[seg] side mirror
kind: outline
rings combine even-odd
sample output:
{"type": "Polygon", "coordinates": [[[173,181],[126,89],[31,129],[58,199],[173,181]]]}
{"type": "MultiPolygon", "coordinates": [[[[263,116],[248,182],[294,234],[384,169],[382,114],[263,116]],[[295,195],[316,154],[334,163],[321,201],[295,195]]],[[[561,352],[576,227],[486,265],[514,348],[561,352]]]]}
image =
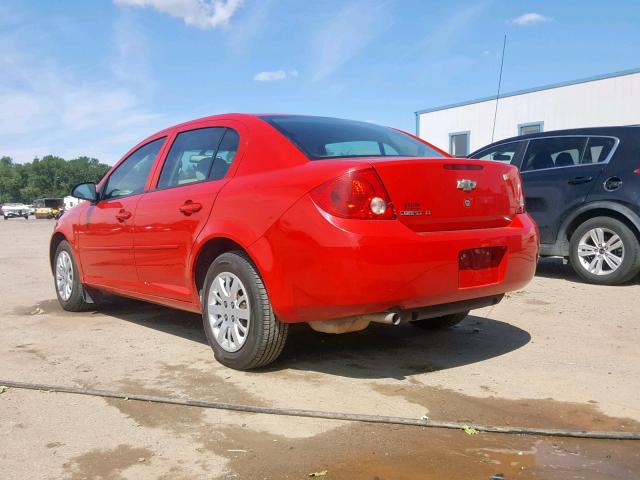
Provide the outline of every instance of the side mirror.
{"type": "Polygon", "coordinates": [[[93,203],[97,201],[96,184],[91,182],[87,183],[82,183],[77,185],[72,189],[71,196],[84,200],[88,200],[93,203]]]}

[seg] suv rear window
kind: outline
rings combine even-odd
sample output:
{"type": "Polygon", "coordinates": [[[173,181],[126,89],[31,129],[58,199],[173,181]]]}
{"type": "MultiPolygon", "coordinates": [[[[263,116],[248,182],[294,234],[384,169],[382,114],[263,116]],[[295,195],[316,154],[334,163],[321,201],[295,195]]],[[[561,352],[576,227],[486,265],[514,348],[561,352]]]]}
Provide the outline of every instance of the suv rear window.
{"type": "Polygon", "coordinates": [[[590,137],[588,141],[587,147],[583,156],[581,163],[586,164],[604,162],[608,157],[617,140],[610,137],[590,137]]]}
{"type": "Polygon", "coordinates": [[[442,154],[424,143],[396,130],[369,123],[324,117],[278,115],[260,117],[283,134],[307,156],[312,160],[334,158],[395,156],[410,157],[443,157],[442,154]]]}

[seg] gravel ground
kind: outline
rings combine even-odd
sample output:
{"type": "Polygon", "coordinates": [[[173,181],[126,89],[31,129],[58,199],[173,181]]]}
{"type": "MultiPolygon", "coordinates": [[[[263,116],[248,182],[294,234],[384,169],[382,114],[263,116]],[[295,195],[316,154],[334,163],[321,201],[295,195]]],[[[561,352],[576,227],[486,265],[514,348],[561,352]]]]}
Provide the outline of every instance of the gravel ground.
{"type": "MultiPolygon", "coordinates": [[[[457,328],[435,334],[408,326],[374,326],[363,332],[337,336],[319,334],[302,325],[294,329],[281,360],[265,370],[247,373],[230,370],[216,363],[205,341],[199,316],[134,301],[119,301],[97,312],[70,315],[58,308],[48,263],[48,240],[54,222],[16,219],[0,223],[0,343],[0,380],[48,383],[245,404],[436,419],[506,425],[632,431],[640,431],[640,331],[638,313],[639,281],[620,287],[601,287],[580,283],[569,267],[554,259],[541,261],[536,278],[525,290],[512,293],[498,306],[475,311],[457,328]]],[[[640,451],[638,442],[578,440],[487,434],[471,435],[458,431],[375,425],[240,413],[15,389],[0,393],[0,470],[4,478],[140,479],[145,478],[188,479],[193,478],[301,479],[313,472],[327,470],[326,479],[486,478],[501,473],[506,478],[602,478],[628,479],[640,477],[640,451]]]]}

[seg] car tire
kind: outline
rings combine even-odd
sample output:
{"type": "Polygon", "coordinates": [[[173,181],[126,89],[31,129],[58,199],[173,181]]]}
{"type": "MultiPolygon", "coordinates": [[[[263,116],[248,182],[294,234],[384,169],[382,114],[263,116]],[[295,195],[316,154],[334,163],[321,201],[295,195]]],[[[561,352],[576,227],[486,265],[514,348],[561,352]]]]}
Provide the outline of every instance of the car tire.
{"type": "Polygon", "coordinates": [[[7,216],[3,216],[4,220],[7,220],[9,218],[7,216]]]}
{"type": "Polygon", "coordinates": [[[224,253],[215,259],[208,269],[201,295],[204,328],[207,339],[217,361],[228,367],[239,370],[248,370],[264,366],[276,360],[283,350],[290,326],[277,319],[272,309],[265,286],[256,268],[246,254],[237,251],[224,253]]]}
{"type": "Polygon", "coordinates": [[[627,225],[617,219],[609,217],[595,217],[584,222],[572,234],[570,242],[570,262],[574,270],[581,278],[590,283],[604,285],[615,285],[624,283],[630,280],[640,272],[640,245],[637,237],[627,225]],[[610,249],[618,244],[622,247],[610,249]]]}
{"type": "Polygon", "coordinates": [[[420,328],[432,330],[437,330],[450,328],[456,325],[465,319],[469,315],[469,310],[457,313],[451,314],[433,318],[411,321],[410,323],[415,326],[420,328]]]}
{"type": "Polygon", "coordinates": [[[53,264],[54,272],[54,285],[57,297],[60,304],[64,310],[72,312],[79,312],[92,309],[92,304],[86,303],[84,288],[80,280],[77,264],[72,249],[67,241],[63,240],[57,246],[53,264]]]}

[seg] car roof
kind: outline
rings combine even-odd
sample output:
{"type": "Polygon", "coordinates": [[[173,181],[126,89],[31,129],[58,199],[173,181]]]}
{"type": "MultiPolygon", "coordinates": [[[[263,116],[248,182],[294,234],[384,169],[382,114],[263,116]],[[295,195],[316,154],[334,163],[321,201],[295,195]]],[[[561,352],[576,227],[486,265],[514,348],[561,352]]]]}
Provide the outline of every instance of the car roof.
{"type": "Polygon", "coordinates": [[[340,120],[359,121],[344,118],[318,115],[300,114],[284,113],[281,112],[277,113],[226,113],[207,116],[194,119],[170,126],[162,130],[157,132],[148,138],[157,136],[176,128],[187,127],[193,124],[205,121],[222,120],[235,120],[239,121],[246,120],[262,120],[263,117],[273,117],[277,116],[292,117],[297,117],[320,118],[340,120]]]}
{"type": "Polygon", "coordinates": [[[547,131],[506,138],[481,147],[470,154],[470,156],[481,150],[485,149],[492,146],[517,141],[556,136],[585,135],[620,136],[631,134],[640,134],[640,125],[629,125],[627,126],[614,126],[592,127],[547,131]]]}

